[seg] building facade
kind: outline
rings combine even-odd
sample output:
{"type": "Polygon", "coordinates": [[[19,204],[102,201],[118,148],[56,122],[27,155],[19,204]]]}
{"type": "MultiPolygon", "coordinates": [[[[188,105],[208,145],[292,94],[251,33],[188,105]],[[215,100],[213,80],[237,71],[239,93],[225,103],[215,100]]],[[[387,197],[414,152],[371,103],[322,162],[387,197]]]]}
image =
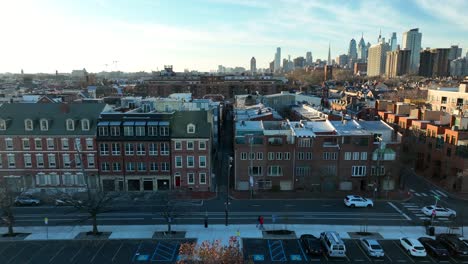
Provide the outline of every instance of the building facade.
{"type": "Polygon", "coordinates": [[[379,76],[385,73],[385,66],[387,53],[390,49],[388,43],[384,43],[383,41],[379,43],[371,46],[369,50],[368,60],[367,67],[367,73],[368,77],[379,76]]]}
{"type": "Polygon", "coordinates": [[[403,33],[402,44],[402,48],[405,49],[411,50],[410,67],[411,74],[412,73],[417,73],[419,69],[420,59],[421,41],[422,37],[422,33],[420,33],[418,28],[415,28],[403,33]]]}
{"type": "Polygon", "coordinates": [[[393,78],[404,75],[409,73],[409,69],[411,52],[410,50],[400,50],[398,47],[395,51],[391,51],[387,52],[386,65],[386,69],[385,73],[388,79],[389,78],[393,78]]]}

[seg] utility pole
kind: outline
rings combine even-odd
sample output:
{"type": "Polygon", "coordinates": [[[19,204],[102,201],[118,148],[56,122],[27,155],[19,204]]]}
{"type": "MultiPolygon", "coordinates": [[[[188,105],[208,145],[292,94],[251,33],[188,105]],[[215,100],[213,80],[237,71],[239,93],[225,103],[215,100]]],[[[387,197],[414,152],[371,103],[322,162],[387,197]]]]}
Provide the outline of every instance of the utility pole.
{"type": "Polygon", "coordinates": [[[229,209],[230,201],[229,197],[230,181],[230,175],[232,164],[231,165],[233,158],[229,156],[228,173],[227,190],[226,194],[225,209],[225,226],[228,226],[228,219],[229,209]]]}
{"type": "Polygon", "coordinates": [[[80,162],[81,171],[85,180],[86,187],[87,191],[87,195],[88,201],[89,203],[91,200],[91,195],[89,185],[89,180],[88,176],[85,171],[84,166],[83,157],[82,159],[81,145],[80,138],[76,138],[75,141],[75,150],[77,151],[80,162]]]}

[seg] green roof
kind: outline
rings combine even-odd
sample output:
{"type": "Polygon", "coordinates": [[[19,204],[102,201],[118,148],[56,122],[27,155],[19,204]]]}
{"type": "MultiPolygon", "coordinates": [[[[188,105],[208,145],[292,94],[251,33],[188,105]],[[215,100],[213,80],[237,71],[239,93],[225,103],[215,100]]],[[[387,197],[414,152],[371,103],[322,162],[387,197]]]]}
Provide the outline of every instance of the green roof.
{"type": "Polygon", "coordinates": [[[210,122],[208,122],[208,111],[204,110],[199,111],[179,111],[174,114],[170,129],[171,131],[171,137],[176,138],[210,138],[212,126],[210,122]],[[195,125],[195,133],[187,133],[187,126],[191,124],[195,125]]]}
{"type": "Polygon", "coordinates": [[[10,104],[4,104],[0,106],[0,120],[6,120],[6,130],[0,130],[0,135],[35,135],[39,136],[44,135],[96,135],[96,130],[97,120],[100,114],[104,109],[107,104],[91,104],[73,103],[69,104],[55,103],[48,103],[44,104],[36,103],[14,103],[10,104]],[[75,121],[74,130],[70,131],[66,129],[66,119],[71,119],[75,121]],[[88,119],[90,124],[89,131],[85,131],[81,129],[81,120],[88,119]],[[33,130],[25,130],[25,119],[33,119],[33,130]],[[45,118],[48,122],[48,130],[44,131],[40,129],[40,120],[45,118]]]}

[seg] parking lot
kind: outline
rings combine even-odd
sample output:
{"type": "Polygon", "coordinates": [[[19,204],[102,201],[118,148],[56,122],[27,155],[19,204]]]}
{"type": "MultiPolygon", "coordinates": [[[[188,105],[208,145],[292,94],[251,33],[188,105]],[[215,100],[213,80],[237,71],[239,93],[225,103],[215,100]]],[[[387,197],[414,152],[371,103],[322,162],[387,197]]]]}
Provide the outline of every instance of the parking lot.
{"type": "Polygon", "coordinates": [[[97,263],[175,263],[177,259],[180,244],[189,241],[193,242],[195,240],[98,240],[94,241],[86,240],[69,240],[65,241],[28,241],[0,242],[0,263],[5,264],[10,263],[15,264],[30,263],[97,263]]]}
{"type": "Polygon", "coordinates": [[[380,263],[385,264],[389,263],[410,264],[415,264],[419,263],[423,264],[436,263],[450,264],[461,263],[468,263],[468,259],[459,259],[452,257],[442,260],[437,260],[430,256],[422,258],[411,257],[400,245],[399,240],[378,240],[385,251],[385,258],[373,258],[368,256],[360,245],[359,240],[351,239],[345,239],[344,241],[347,249],[346,258],[331,258],[324,255],[319,257],[311,257],[306,255],[301,247],[299,239],[243,239],[243,249],[245,258],[252,260],[256,263],[276,263],[280,262],[291,263],[338,263],[342,264],[355,263],[380,263]]]}

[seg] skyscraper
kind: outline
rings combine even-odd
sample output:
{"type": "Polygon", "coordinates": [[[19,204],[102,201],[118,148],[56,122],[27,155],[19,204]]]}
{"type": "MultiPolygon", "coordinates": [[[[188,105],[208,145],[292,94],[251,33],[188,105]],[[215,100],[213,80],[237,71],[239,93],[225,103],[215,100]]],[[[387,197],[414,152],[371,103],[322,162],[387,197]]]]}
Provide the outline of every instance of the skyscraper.
{"type": "Polygon", "coordinates": [[[256,65],[256,61],[255,57],[252,57],[250,61],[250,70],[251,74],[255,74],[257,72],[256,65]]]}
{"type": "Polygon", "coordinates": [[[368,60],[367,71],[367,75],[370,77],[375,76],[379,76],[385,73],[385,68],[387,51],[391,50],[390,49],[390,46],[381,39],[381,42],[377,44],[371,46],[369,50],[368,60]]]}
{"type": "Polygon", "coordinates": [[[413,73],[417,73],[419,68],[420,59],[421,41],[422,37],[422,33],[420,33],[418,28],[415,28],[403,33],[402,43],[403,49],[407,49],[411,50],[410,67],[410,72],[413,73]]]}
{"type": "Polygon", "coordinates": [[[329,42],[328,56],[327,65],[332,65],[331,56],[331,45],[329,42]]]}
{"type": "Polygon", "coordinates": [[[391,51],[395,51],[397,48],[397,37],[396,32],[393,32],[391,37],[390,41],[389,45],[390,44],[391,51]]]}
{"type": "Polygon", "coordinates": [[[367,59],[367,48],[365,42],[363,38],[363,33],[362,35],[358,45],[358,55],[357,57],[360,62],[365,62],[367,59]]]}
{"type": "Polygon", "coordinates": [[[274,71],[276,72],[280,71],[281,67],[281,48],[279,47],[277,47],[277,50],[275,55],[274,66],[274,71]]]}
{"type": "Polygon", "coordinates": [[[313,52],[309,51],[306,53],[306,65],[308,66],[312,65],[313,62],[312,53],[313,52]]]}
{"type": "Polygon", "coordinates": [[[449,75],[450,66],[449,59],[450,48],[439,48],[437,49],[426,49],[420,53],[420,62],[419,75],[427,77],[444,77],[449,75]]]}
{"type": "Polygon", "coordinates": [[[355,61],[356,63],[357,57],[357,51],[356,42],[353,37],[350,42],[348,52],[349,61],[349,65],[353,65],[355,61]]]}
{"type": "Polygon", "coordinates": [[[459,48],[458,45],[452,45],[450,48],[449,59],[450,61],[458,58],[461,57],[462,52],[462,48],[459,48]]]}
{"type": "Polygon", "coordinates": [[[389,51],[387,52],[386,63],[386,68],[385,73],[387,78],[393,78],[399,76],[401,76],[408,73],[410,60],[411,52],[410,50],[400,50],[399,45],[395,51],[389,51]]]}

